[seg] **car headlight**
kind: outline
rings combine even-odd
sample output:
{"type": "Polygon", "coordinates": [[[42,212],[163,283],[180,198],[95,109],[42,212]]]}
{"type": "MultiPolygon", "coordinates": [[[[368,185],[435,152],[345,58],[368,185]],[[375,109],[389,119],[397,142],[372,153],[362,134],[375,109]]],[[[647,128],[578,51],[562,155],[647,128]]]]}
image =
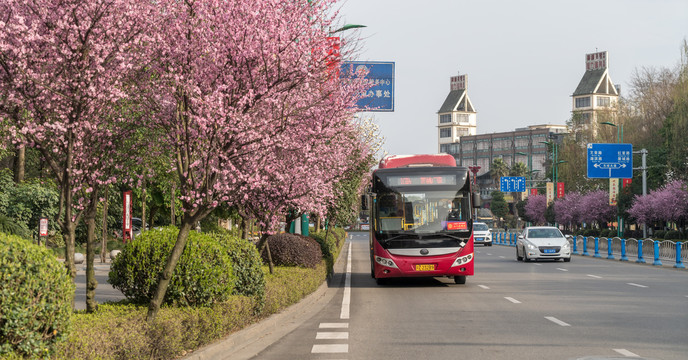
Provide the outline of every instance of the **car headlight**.
{"type": "Polygon", "coordinates": [[[537,250],[537,246],[529,242],[526,242],[527,246],[529,250],[537,250]]]}
{"type": "Polygon", "coordinates": [[[568,241],[565,241],[562,247],[562,249],[566,249],[570,248],[570,245],[568,241]]]}

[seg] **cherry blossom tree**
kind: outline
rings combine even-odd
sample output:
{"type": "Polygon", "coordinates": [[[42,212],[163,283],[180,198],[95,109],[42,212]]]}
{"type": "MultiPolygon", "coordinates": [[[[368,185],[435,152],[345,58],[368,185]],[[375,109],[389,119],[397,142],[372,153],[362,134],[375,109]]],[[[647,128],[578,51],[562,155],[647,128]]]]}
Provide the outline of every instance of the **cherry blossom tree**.
{"type": "MultiPolygon", "coordinates": [[[[118,151],[117,142],[120,138],[119,123],[128,119],[121,117],[119,103],[126,98],[125,88],[133,67],[144,63],[139,56],[143,54],[139,49],[146,41],[144,24],[148,24],[153,8],[145,2],[122,0],[95,0],[86,2],[51,0],[7,0],[0,4],[0,68],[0,117],[12,126],[9,130],[14,142],[25,143],[38,149],[54,175],[60,188],[60,210],[57,219],[66,241],[65,263],[72,277],[76,275],[74,263],[74,229],[87,208],[94,209],[99,187],[115,180],[105,170],[114,167],[113,152],[118,151]]],[[[92,267],[92,251],[88,251],[90,284],[95,288],[92,267]]],[[[92,232],[90,228],[88,244],[92,245],[92,232]]]]}
{"type": "Polygon", "coordinates": [[[547,202],[546,195],[533,195],[528,197],[526,205],[525,204],[526,215],[538,225],[542,225],[546,223],[545,217],[545,213],[547,209],[547,202]]]}
{"type": "Polygon", "coordinates": [[[577,225],[581,223],[580,219],[582,210],[581,203],[582,195],[577,192],[570,192],[563,198],[559,199],[554,202],[554,209],[556,221],[562,224],[567,224],[570,226],[577,225]]]}
{"type": "Polygon", "coordinates": [[[591,224],[595,222],[599,223],[612,221],[616,217],[617,207],[609,205],[609,195],[607,191],[603,190],[596,190],[583,195],[580,201],[580,221],[591,224]]]}
{"type": "Polygon", "coordinates": [[[179,179],[183,216],[177,241],[167,261],[148,311],[148,319],[152,320],[157,313],[192,226],[206,216],[221,202],[236,205],[259,204],[267,214],[264,223],[274,223],[274,215],[283,209],[278,202],[286,200],[299,209],[317,208],[318,200],[330,195],[333,188],[327,184],[341,168],[342,147],[333,132],[339,131],[352,116],[352,106],[361,88],[357,79],[347,83],[332,80],[325,61],[329,28],[335,18],[331,14],[332,0],[314,2],[269,0],[257,2],[245,0],[184,2],[164,0],[155,3],[160,24],[148,51],[152,60],[150,68],[152,84],[142,95],[153,115],[148,125],[166,133],[161,140],[175,156],[173,168],[179,179]],[[275,194],[265,192],[274,189],[275,194]]]}
{"type": "Polygon", "coordinates": [[[657,221],[668,222],[679,222],[688,218],[688,192],[686,188],[686,182],[675,180],[651,192],[645,196],[639,195],[636,196],[631,207],[628,211],[629,215],[640,223],[651,223],[657,221]]]}

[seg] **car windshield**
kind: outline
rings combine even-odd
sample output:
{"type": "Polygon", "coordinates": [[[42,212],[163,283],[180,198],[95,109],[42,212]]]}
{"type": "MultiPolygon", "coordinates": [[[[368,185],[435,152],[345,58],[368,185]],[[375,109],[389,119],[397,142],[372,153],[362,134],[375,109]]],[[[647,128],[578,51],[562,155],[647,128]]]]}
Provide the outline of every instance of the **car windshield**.
{"type": "Polygon", "coordinates": [[[561,232],[557,229],[532,229],[528,231],[528,238],[555,238],[562,237],[562,236],[561,232]]]}
{"type": "Polygon", "coordinates": [[[474,231],[488,231],[489,229],[489,228],[486,224],[482,223],[474,223],[473,226],[474,231]]]}

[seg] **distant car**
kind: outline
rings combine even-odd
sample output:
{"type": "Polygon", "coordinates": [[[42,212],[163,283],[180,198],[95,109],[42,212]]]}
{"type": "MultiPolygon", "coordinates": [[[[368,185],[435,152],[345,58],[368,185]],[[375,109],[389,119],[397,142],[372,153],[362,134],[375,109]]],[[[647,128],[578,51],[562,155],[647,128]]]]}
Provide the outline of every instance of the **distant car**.
{"type": "Polygon", "coordinates": [[[473,228],[474,244],[481,244],[485,246],[492,246],[492,234],[487,224],[479,222],[473,222],[473,228]]]}
{"type": "Polygon", "coordinates": [[[546,259],[552,259],[556,260],[563,259],[564,263],[571,261],[571,246],[568,239],[555,227],[549,227],[541,226],[539,227],[526,227],[518,237],[516,244],[516,256],[518,261],[522,260],[526,262],[531,260],[546,259]]]}

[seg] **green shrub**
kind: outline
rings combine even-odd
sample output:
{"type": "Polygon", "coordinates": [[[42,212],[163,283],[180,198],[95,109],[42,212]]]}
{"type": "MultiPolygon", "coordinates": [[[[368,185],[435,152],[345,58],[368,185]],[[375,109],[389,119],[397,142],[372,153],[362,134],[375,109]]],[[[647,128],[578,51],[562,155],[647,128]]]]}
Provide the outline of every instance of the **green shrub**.
{"type": "Polygon", "coordinates": [[[673,230],[669,230],[671,231],[667,231],[665,236],[664,239],[671,240],[677,240],[681,239],[681,235],[679,231],[673,230]]]}
{"type": "Polygon", "coordinates": [[[599,233],[600,232],[596,229],[586,229],[583,234],[584,236],[589,237],[597,237],[599,233]]]}
{"type": "MultiPolygon", "coordinates": [[[[322,261],[322,254],[319,244],[311,238],[300,235],[287,233],[283,233],[268,237],[268,242],[272,259],[274,265],[291,266],[300,266],[314,268],[322,261]]],[[[268,263],[267,255],[267,251],[263,251],[261,255],[264,262],[268,263]]]]}
{"type": "Polygon", "coordinates": [[[31,233],[25,225],[21,222],[19,222],[5,215],[0,213],[0,233],[15,235],[21,237],[25,239],[31,239],[31,233]]]}
{"type": "Polygon", "coordinates": [[[32,357],[45,357],[51,353],[56,343],[63,340],[69,332],[72,299],[75,288],[63,265],[46,249],[15,236],[0,233],[0,296],[0,355],[15,353],[20,355],[32,357]]]}
{"type": "MultiPolygon", "coordinates": [[[[227,250],[207,235],[191,231],[184,250],[174,271],[164,299],[164,303],[186,306],[205,306],[225,300],[231,295],[236,281],[227,250]]],[[[112,261],[109,281],[113,287],[119,290],[129,299],[137,303],[147,303],[153,297],[161,274],[177,239],[178,229],[171,227],[144,232],[133,241],[127,243],[120,254],[112,261]]]]}
{"type": "Polygon", "coordinates": [[[665,239],[665,234],[666,236],[667,232],[663,230],[659,230],[655,232],[653,237],[656,239],[665,239]]]}
{"type": "Polygon", "coordinates": [[[228,253],[231,260],[236,280],[233,294],[258,297],[260,303],[264,300],[265,292],[265,280],[264,273],[262,269],[262,261],[255,245],[247,239],[243,239],[231,236],[226,233],[217,233],[209,235],[216,241],[227,248],[228,253]]]}
{"type": "Polygon", "coordinates": [[[339,249],[337,246],[337,241],[334,233],[330,231],[329,234],[326,230],[322,230],[324,231],[314,232],[308,235],[315,240],[320,246],[321,251],[323,258],[326,262],[327,267],[328,271],[328,275],[331,275],[333,272],[334,263],[338,255],[339,249]]]}

